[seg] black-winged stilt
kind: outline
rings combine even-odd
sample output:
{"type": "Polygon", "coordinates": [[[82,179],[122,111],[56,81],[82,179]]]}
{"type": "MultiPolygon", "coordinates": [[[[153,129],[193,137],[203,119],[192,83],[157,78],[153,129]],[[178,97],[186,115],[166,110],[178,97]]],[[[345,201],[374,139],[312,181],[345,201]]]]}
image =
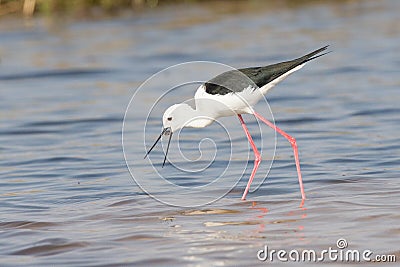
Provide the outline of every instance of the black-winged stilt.
{"type": "Polygon", "coordinates": [[[263,117],[252,108],[269,90],[292,73],[300,69],[308,62],[329,52],[321,53],[326,50],[328,46],[325,46],[306,55],[296,59],[267,66],[246,68],[237,70],[228,71],[221,74],[201,85],[197,90],[194,97],[196,106],[195,109],[185,103],[176,104],[169,107],[165,112],[163,116],[163,130],[155,142],[147,152],[145,157],[151,152],[163,135],[169,135],[169,139],[163,164],[164,165],[166,161],[171,139],[173,133],[185,127],[202,128],[208,126],[218,118],[223,117],[237,115],[255,155],[254,166],[246,187],[242,196],[242,200],[245,200],[251,184],[261,161],[261,156],[250,134],[241,114],[252,114],[287,139],[291,144],[293,149],[301,194],[303,200],[306,199],[301,175],[297,144],[294,138],[263,117]]]}

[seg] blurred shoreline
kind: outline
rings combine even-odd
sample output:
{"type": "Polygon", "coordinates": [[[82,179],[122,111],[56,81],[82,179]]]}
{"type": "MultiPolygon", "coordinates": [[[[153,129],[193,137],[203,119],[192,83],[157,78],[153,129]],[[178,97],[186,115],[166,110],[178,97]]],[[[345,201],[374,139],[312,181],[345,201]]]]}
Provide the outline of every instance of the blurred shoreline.
{"type": "Polygon", "coordinates": [[[241,0],[223,0],[219,1],[201,0],[68,0],[0,0],[0,19],[7,17],[57,16],[64,16],[76,18],[95,18],[111,16],[116,16],[127,13],[138,13],[159,8],[170,6],[178,7],[184,9],[189,6],[194,5],[202,5],[213,6],[219,11],[224,13],[257,12],[260,8],[264,10],[271,10],[291,8],[300,8],[312,5],[341,4],[359,2],[356,0],[341,0],[337,1],[331,0],[324,1],[310,0],[274,0],[270,1],[254,0],[247,1],[241,0]]]}

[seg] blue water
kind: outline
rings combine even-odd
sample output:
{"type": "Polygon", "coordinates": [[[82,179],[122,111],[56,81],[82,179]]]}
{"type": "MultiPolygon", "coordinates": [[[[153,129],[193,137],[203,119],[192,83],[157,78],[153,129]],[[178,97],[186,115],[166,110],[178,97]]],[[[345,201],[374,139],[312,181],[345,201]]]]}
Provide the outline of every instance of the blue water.
{"type": "Polygon", "coordinates": [[[346,238],[349,249],[370,250],[375,254],[390,254],[399,257],[400,149],[399,143],[400,61],[398,50],[400,37],[398,1],[332,1],[299,5],[235,4],[230,2],[169,6],[132,15],[91,21],[3,18],[0,25],[0,266],[122,266],[250,266],[270,264],[257,260],[257,252],[266,245],[271,249],[321,250],[336,246],[338,238],[346,238]],[[192,98],[196,85],[185,86],[164,97],[150,113],[151,105],[171,87],[162,81],[201,80],[224,66],[206,66],[169,73],[139,89],[150,76],[172,65],[197,60],[223,63],[237,68],[275,63],[300,56],[329,43],[331,53],[310,63],[273,89],[267,96],[272,113],[264,101],[255,108],[297,139],[307,200],[302,207],[291,145],[283,138],[275,135],[268,127],[260,125],[249,115],[243,116],[262,151],[264,160],[255,179],[253,189],[244,202],[240,198],[252,168],[252,153],[236,117],[226,118],[204,129],[185,129],[179,136],[181,155],[174,134],[167,165],[161,169],[163,155],[160,143],[148,159],[142,157],[160,132],[162,113],[167,106],[192,98]],[[130,105],[124,122],[125,112],[133,96],[135,105],[130,105]],[[124,123],[124,147],[121,141],[124,123]]]}

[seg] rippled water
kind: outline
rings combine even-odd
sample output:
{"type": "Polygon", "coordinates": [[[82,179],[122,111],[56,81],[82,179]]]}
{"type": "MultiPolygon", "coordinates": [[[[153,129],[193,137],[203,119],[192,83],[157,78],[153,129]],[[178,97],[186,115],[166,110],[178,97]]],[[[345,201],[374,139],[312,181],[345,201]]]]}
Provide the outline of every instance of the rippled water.
{"type": "MultiPolygon", "coordinates": [[[[346,238],[349,249],[372,250],[375,254],[393,254],[400,258],[399,243],[400,164],[399,113],[400,60],[398,50],[400,39],[398,1],[330,1],[297,6],[235,5],[229,3],[188,5],[184,11],[174,6],[125,17],[92,21],[55,21],[45,18],[29,20],[3,19],[0,25],[0,148],[1,154],[0,262],[1,266],[66,265],[87,266],[120,265],[207,266],[268,264],[257,259],[257,252],[266,245],[271,249],[321,250],[334,247],[338,238],[346,238]],[[141,125],[151,103],[164,92],[163,84],[156,84],[138,97],[134,116],[130,117],[125,149],[138,154],[141,161],[131,162],[130,169],[158,185],[160,179],[154,170],[158,170],[172,182],[189,188],[212,182],[229,163],[229,171],[218,187],[204,190],[204,197],[218,200],[206,206],[182,207],[203,201],[200,195],[179,194],[167,187],[153,187],[151,194],[162,200],[175,201],[178,207],[163,204],[146,195],[133,180],[126,166],[121,141],[123,118],[130,99],[142,82],[158,71],[175,64],[196,60],[221,62],[238,68],[273,63],[293,58],[329,43],[333,52],[309,64],[270,92],[268,97],[277,125],[297,138],[307,199],[302,208],[291,146],[278,135],[275,159],[268,177],[257,191],[250,193],[247,201],[239,201],[252,166],[252,155],[237,118],[227,118],[223,120],[232,138],[233,149],[218,124],[199,130],[182,132],[182,148],[192,160],[199,156],[198,141],[205,137],[213,139],[218,146],[217,160],[204,172],[190,174],[178,171],[170,164],[161,169],[162,154],[160,145],[152,158],[155,169],[144,159],[143,129],[134,125],[141,125]]],[[[251,116],[244,116],[257,142],[265,145],[263,153],[265,159],[254,182],[260,184],[272,159],[274,134],[264,126],[260,130],[251,116]]],[[[191,98],[193,89],[163,100],[162,105],[151,114],[145,139],[148,148],[160,129],[163,107],[191,98]]],[[[178,151],[173,149],[170,161],[194,168],[208,163],[203,160],[192,164],[176,159],[178,151]]],[[[214,144],[206,140],[202,143],[203,153],[213,152],[214,144]]],[[[255,108],[268,115],[265,105],[261,104],[255,108]]]]}

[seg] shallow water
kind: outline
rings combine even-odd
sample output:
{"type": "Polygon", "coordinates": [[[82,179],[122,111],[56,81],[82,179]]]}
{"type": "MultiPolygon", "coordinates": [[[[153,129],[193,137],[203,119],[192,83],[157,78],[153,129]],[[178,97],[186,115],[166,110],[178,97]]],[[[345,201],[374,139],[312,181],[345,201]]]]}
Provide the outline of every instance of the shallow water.
{"type": "MultiPolygon", "coordinates": [[[[195,266],[227,266],[268,264],[257,259],[257,252],[266,245],[271,249],[321,250],[336,246],[338,238],[346,238],[349,249],[370,250],[377,254],[393,254],[400,258],[398,243],[400,233],[398,208],[400,203],[399,88],[400,84],[398,47],[400,42],[398,1],[331,1],[290,7],[243,5],[236,8],[229,4],[202,4],[186,6],[185,13],[173,6],[131,16],[93,21],[56,21],[46,18],[29,20],[3,19],[0,25],[0,147],[1,155],[0,266],[42,265],[108,266],[113,265],[195,266]],[[186,161],[172,143],[168,165],[161,169],[163,154],[159,144],[148,161],[143,159],[146,150],[160,131],[162,111],[169,105],[192,98],[195,88],[189,86],[160,101],[148,119],[145,138],[142,128],[152,103],[168,89],[158,80],[135,98],[135,106],[127,114],[124,145],[130,169],[143,189],[150,188],[151,197],[136,184],[126,166],[121,139],[124,114],[131,98],[145,80],[158,71],[175,64],[197,60],[218,62],[238,68],[273,63],[293,58],[329,43],[331,53],[311,63],[276,87],[267,97],[277,125],[297,138],[307,199],[302,207],[291,146],[279,135],[274,156],[275,134],[265,126],[259,126],[251,116],[244,116],[256,142],[262,146],[264,159],[254,183],[254,188],[261,184],[259,189],[249,194],[247,201],[239,201],[252,167],[252,154],[238,121],[235,117],[222,119],[223,128],[218,123],[202,130],[184,130],[180,136],[182,153],[193,162],[186,161]],[[160,176],[167,178],[169,185],[165,186],[160,176]],[[272,158],[274,162],[265,182],[272,158]]],[[[180,72],[166,80],[173,82],[177,79],[205,79],[208,73],[219,69],[200,66],[201,71],[180,72]]],[[[255,107],[263,114],[272,117],[264,101],[255,107]]]]}

